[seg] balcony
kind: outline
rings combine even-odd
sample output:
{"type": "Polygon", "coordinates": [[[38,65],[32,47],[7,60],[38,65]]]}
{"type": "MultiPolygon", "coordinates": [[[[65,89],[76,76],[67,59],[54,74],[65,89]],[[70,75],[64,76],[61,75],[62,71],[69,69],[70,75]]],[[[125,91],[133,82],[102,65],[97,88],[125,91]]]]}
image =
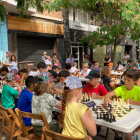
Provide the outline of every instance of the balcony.
{"type": "MultiPolygon", "coordinates": [[[[5,4],[5,7],[8,13],[15,13],[19,14],[18,10],[16,6],[17,6],[17,2],[14,0],[0,0],[0,2],[7,2],[7,4],[5,4]]],[[[35,8],[31,8],[29,9],[25,12],[29,15],[35,14],[36,13],[36,9],[35,8]]]]}

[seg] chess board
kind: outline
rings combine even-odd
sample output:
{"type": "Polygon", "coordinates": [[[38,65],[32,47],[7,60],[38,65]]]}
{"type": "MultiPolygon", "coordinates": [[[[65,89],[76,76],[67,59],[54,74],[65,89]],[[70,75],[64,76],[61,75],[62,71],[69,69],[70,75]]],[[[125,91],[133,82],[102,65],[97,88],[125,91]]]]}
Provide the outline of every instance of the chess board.
{"type": "Polygon", "coordinates": [[[98,111],[93,111],[92,107],[90,110],[92,111],[92,114],[97,114],[98,112],[99,116],[101,112],[102,116],[104,116],[102,115],[108,113],[110,116],[111,114],[114,115],[114,114],[111,113],[114,111],[116,112],[115,116],[116,120],[122,120],[123,119],[128,115],[133,112],[136,108],[131,107],[131,110],[129,109],[130,107],[131,106],[127,105],[124,107],[119,104],[118,106],[115,104],[111,104],[111,108],[112,108],[110,111],[110,106],[106,106],[103,104],[101,104],[95,107],[99,108],[96,110],[98,111]]]}

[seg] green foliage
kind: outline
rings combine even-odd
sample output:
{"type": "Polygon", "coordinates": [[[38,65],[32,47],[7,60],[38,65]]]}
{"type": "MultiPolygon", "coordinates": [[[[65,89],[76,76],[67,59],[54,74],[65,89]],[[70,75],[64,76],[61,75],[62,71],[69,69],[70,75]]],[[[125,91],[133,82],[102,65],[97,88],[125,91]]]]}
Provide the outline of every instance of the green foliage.
{"type": "Polygon", "coordinates": [[[1,2],[0,4],[0,21],[4,22],[5,17],[6,13],[6,10],[3,4],[1,2]]]}

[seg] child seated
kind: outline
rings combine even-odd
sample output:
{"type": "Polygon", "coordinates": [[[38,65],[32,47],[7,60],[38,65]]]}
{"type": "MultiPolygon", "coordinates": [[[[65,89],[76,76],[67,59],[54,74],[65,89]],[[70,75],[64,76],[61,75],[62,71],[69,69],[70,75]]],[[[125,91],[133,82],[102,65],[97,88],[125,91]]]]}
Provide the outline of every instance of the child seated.
{"type": "Polygon", "coordinates": [[[3,66],[0,70],[0,80],[4,80],[6,75],[7,75],[9,71],[8,72],[8,68],[4,66],[4,68],[3,66]]]}
{"type": "Polygon", "coordinates": [[[47,67],[45,63],[43,62],[39,62],[37,66],[38,69],[40,73],[45,72],[47,72],[47,67]]]}
{"type": "Polygon", "coordinates": [[[91,70],[87,68],[90,66],[86,63],[83,64],[83,69],[79,74],[79,76],[84,76],[84,77],[88,75],[91,70]]]}
{"type": "MultiPolygon", "coordinates": [[[[139,78],[140,77],[139,75],[139,71],[135,69],[130,69],[126,70],[123,74],[124,78],[124,83],[126,84],[117,88],[113,91],[107,94],[106,95],[104,99],[104,102],[106,106],[108,103],[112,103],[111,102],[110,98],[113,96],[119,97],[120,95],[122,99],[127,102],[129,99],[129,103],[131,104],[138,105],[140,106],[140,87],[136,86],[135,84],[139,78]]],[[[132,140],[132,138],[127,137],[126,140],[132,140]]],[[[127,134],[130,135],[132,134],[127,134]]]]}
{"type": "Polygon", "coordinates": [[[81,138],[85,138],[86,135],[87,137],[87,131],[91,135],[90,138],[90,140],[92,140],[92,136],[95,136],[97,132],[96,127],[93,116],[91,113],[91,112],[87,106],[81,103],[78,103],[78,102],[82,96],[82,84],[79,78],[74,76],[69,76],[65,81],[63,96],[62,103],[62,112],[60,116],[60,122],[62,123],[63,127],[63,129],[62,134],[64,135],[81,138]],[[87,130],[86,132],[86,128],[87,130]]]}
{"type": "Polygon", "coordinates": [[[125,69],[128,69],[131,62],[130,60],[127,60],[127,64],[125,65],[125,69]]]}
{"type": "Polygon", "coordinates": [[[25,85],[25,81],[27,77],[27,73],[28,73],[27,69],[22,69],[19,71],[19,75],[21,79],[20,82],[20,86],[24,86],[25,85]]]}
{"type": "Polygon", "coordinates": [[[99,62],[96,62],[95,65],[92,70],[95,70],[99,72],[100,73],[101,73],[101,69],[98,67],[100,66],[99,62]]]}
{"type": "Polygon", "coordinates": [[[111,61],[108,65],[111,69],[111,71],[115,70],[113,67],[113,63],[111,61]]]}
{"type": "MultiPolygon", "coordinates": [[[[17,106],[18,109],[19,107],[19,110],[26,112],[32,113],[31,108],[32,98],[33,94],[32,92],[34,91],[35,85],[36,85],[38,81],[36,77],[30,76],[28,76],[25,82],[26,86],[26,88],[21,91],[18,101],[17,106]]],[[[25,126],[29,126],[33,125],[31,123],[31,119],[29,118],[23,118],[23,119],[25,126]]]]}
{"type": "Polygon", "coordinates": [[[38,75],[36,66],[35,68],[34,66],[32,70],[29,74],[29,76],[32,76],[37,77],[38,75]]]}
{"type": "Polygon", "coordinates": [[[14,110],[15,109],[15,105],[14,100],[15,102],[15,97],[19,96],[21,91],[21,90],[20,86],[16,83],[17,78],[15,74],[8,73],[6,76],[6,78],[7,84],[3,87],[1,95],[1,99],[2,105],[3,107],[8,109],[10,108],[14,110]],[[12,89],[12,86],[16,86],[17,88],[17,89],[16,91],[13,87],[12,89]]]}
{"type": "Polygon", "coordinates": [[[120,71],[124,70],[124,68],[120,61],[118,61],[117,66],[116,64],[115,70],[120,70],[120,71]]]}
{"type": "Polygon", "coordinates": [[[78,71],[77,66],[77,62],[74,62],[73,65],[73,67],[71,67],[70,73],[77,73],[78,71]]]}
{"type": "Polygon", "coordinates": [[[89,76],[88,74],[85,78],[89,79],[90,84],[86,85],[87,89],[83,88],[84,93],[85,92],[93,98],[96,99],[103,99],[104,97],[108,92],[105,87],[101,84],[99,83],[100,73],[98,71],[94,70],[92,71],[90,71],[89,76]]]}
{"type": "Polygon", "coordinates": [[[64,82],[69,75],[69,74],[66,70],[62,70],[58,75],[59,79],[60,77],[60,81],[56,86],[56,88],[60,89],[64,89],[64,82]]]}
{"type": "Polygon", "coordinates": [[[112,87],[114,87],[116,83],[116,80],[113,81],[115,82],[112,82],[110,77],[109,77],[111,74],[111,68],[108,66],[106,66],[102,68],[101,74],[101,78],[103,81],[103,83],[108,92],[110,92],[112,87]]]}
{"type": "MultiPolygon", "coordinates": [[[[54,85],[54,79],[52,75],[45,72],[43,73],[41,73],[38,77],[38,82],[34,90],[35,92],[32,99],[32,113],[37,114],[41,114],[43,112],[45,113],[47,120],[48,123],[51,131],[58,132],[59,132],[59,123],[55,120],[52,119],[52,115],[53,107],[57,107],[57,108],[61,109],[61,102],[60,102],[57,100],[51,95],[52,91],[51,89],[54,85]]],[[[32,119],[32,122],[34,131],[37,135],[41,137],[42,133],[42,128],[44,125],[44,123],[42,121],[34,119],[32,119]]]]}

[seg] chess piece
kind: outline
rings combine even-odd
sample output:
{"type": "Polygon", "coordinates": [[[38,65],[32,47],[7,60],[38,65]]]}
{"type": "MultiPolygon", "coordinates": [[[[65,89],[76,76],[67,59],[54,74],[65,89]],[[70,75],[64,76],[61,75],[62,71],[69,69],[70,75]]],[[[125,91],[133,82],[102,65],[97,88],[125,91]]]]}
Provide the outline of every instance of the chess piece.
{"type": "Polygon", "coordinates": [[[100,119],[104,119],[102,117],[102,113],[100,113],[100,119]]]}
{"type": "Polygon", "coordinates": [[[131,111],[131,106],[129,106],[129,111],[131,111]]]}
{"type": "Polygon", "coordinates": [[[88,97],[88,101],[90,101],[90,94],[88,97]]]}
{"type": "Polygon", "coordinates": [[[121,117],[123,114],[122,113],[122,109],[120,112],[121,117]]]}
{"type": "Polygon", "coordinates": [[[113,114],[113,121],[116,122],[116,118],[113,114]]]}
{"type": "Polygon", "coordinates": [[[97,118],[95,119],[99,119],[99,116],[97,111],[97,118]]]}
{"type": "Polygon", "coordinates": [[[83,102],[85,102],[85,95],[83,95],[83,102]]]}
{"type": "Polygon", "coordinates": [[[111,124],[113,122],[112,117],[112,113],[110,116],[110,120],[109,120],[111,124]]]}
{"type": "Polygon", "coordinates": [[[109,115],[110,114],[106,113],[106,121],[109,122],[109,115]]]}

